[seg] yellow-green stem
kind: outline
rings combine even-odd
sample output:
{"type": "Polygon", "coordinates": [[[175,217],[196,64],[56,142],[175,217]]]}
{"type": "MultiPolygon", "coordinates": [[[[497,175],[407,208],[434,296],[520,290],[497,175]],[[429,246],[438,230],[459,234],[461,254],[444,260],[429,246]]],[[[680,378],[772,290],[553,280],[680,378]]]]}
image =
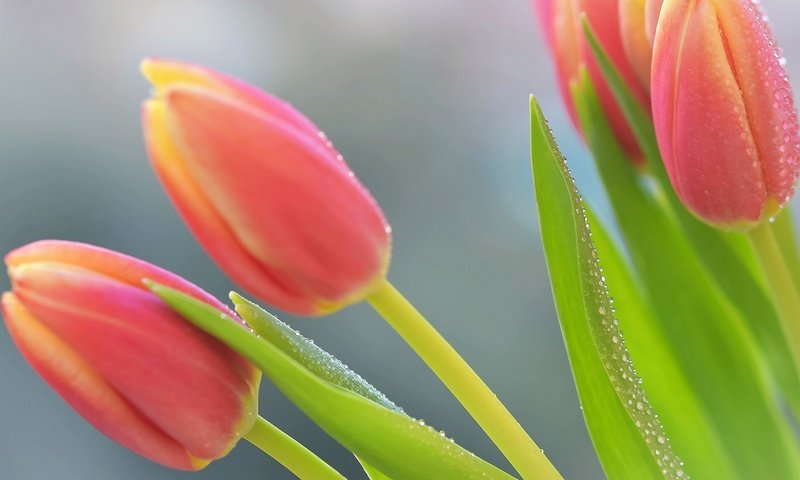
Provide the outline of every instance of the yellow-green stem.
{"type": "Polygon", "coordinates": [[[244,438],[285,467],[301,480],[345,480],[345,477],[340,474],[312,452],[280,429],[262,417],[259,417],[251,431],[244,436],[244,438]]]}
{"type": "Polygon", "coordinates": [[[778,242],[775,237],[769,222],[763,222],[749,233],[749,237],[766,277],[771,296],[779,315],[785,339],[790,349],[796,369],[800,373],[800,297],[778,242]]]}
{"type": "Polygon", "coordinates": [[[556,480],[562,478],[541,450],[489,388],[455,350],[417,310],[388,281],[384,281],[380,287],[367,299],[374,309],[380,314],[431,369],[465,408],[514,467],[524,480],[556,480]]]}

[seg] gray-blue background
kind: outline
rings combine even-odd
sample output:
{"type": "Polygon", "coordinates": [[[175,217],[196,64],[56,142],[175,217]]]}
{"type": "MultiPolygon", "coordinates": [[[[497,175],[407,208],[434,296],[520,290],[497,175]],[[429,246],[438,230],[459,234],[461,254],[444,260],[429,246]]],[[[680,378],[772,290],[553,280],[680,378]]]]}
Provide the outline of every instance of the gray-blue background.
{"type": "MultiPolygon", "coordinates": [[[[496,391],[568,479],[602,478],[581,418],[552,303],[537,231],[528,159],[528,93],[538,94],[582,187],[592,200],[601,198],[590,164],[562,111],[550,64],[526,0],[295,0],[231,1],[0,0],[0,252],[43,237],[86,241],[129,253],[171,269],[222,297],[233,287],[194,242],[161,190],[144,156],[137,109],[150,88],[137,72],[138,60],[151,54],[199,62],[242,77],[292,102],[323,128],[381,204],[394,227],[395,249],[390,278],[408,295],[496,391]]],[[[136,457],[99,434],[69,409],[26,365],[4,332],[0,332],[0,478],[15,480],[234,478],[259,480],[291,478],[287,472],[243,441],[231,454],[196,475],[170,471],[136,457]]],[[[429,372],[369,307],[357,306],[320,320],[281,316],[364,375],[410,413],[443,430],[476,453],[505,467],[498,452],[429,372]]],[[[359,478],[357,463],[265,382],[262,393],[262,413],[353,478],[359,478]]],[[[800,64],[799,3],[788,0],[764,0],[792,68],[800,64]]]]}

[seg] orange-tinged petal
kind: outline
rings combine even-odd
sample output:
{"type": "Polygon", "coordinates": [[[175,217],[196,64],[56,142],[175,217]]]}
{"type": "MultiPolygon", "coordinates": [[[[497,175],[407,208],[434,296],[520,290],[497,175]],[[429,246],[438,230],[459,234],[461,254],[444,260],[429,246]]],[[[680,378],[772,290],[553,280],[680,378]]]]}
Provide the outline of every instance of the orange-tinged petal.
{"type": "Polygon", "coordinates": [[[267,93],[233,77],[189,63],[171,60],[152,58],[147,58],[142,62],[140,67],[143,74],[151,83],[159,94],[168,88],[180,85],[209,89],[232,99],[238,100],[252,108],[256,108],[267,114],[283,120],[313,137],[319,137],[319,129],[309,120],[289,104],[267,93]]]}
{"type": "Polygon", "coordinates": [[[656,34],[658,22],[663,2],[663,0],[645,0],[645,30],[647,39],[652,49],[656,34]]]}
{"type": "Polygon", "coordinates": [[[316,306],[306,298],[287,288],[284,281],[268,270],[241,245],[235,233],[207,198],[173,144],[167,129],[165,105],[162,101],[151,100],[145,103],[142,114],[148,152],[152,164],[167,193],[192,232],[213,259],[246,290],[262,298],[280,299],[276,303],[279,307],[296,313],[311,314],[316,312],[316,306]]]}
{"type": "Polygon", "coordinates": [[[242,433],[235,430],[242,416],[242,399],[249,398],[254,386],[241,380],[237,365],[220,352],[228,352],[227,348],[181,319],[156,297],[148,291],[121,283],[78,267],[43,262],[25,264],[10,270],[14,291],[30,313],[66,343],[85,360],[118,392],[139,411],[196,456],[207,458],[217,458],[225,454],[242,433]]]}
{"type": "Polygon", "coordinates": [[[646,0],[619,0],[620,18],[620,30],[624,48],[629,61],[636,74],[638,80],[643,87],[649,91],[650,73],[652,54],[652,41],[648,38],[647,29],[646,0]]]}
{"type": "Polygon", "coordinates": [[[321,315],[363,299],[385,278],[390,254],[390,234],[381,210],[325,136],[312,123],[286,103],[243,82],[204,68],[175,61],[145,60],[141,69],[155,86],[155,97],[144,104],[142,111],[147,148],[156,172],[193,233],[226,273],[253,295],[292,313],[304,315],[321,315]]]}
{"type": "MultiPolygon", "coordinates": [[[[342,305],[363,295],[361,289],[370,289],[383,278],[388,263],[389,239],[386,223],[376,203],[343,161],[306,134],[273,117],[207,90],[175,87],[165,93],[169,129],[178,151],[197,183],[204,186],[204,193],[217,211],[225,212],[227,223],[243,247],[290,290],[313,300],[316,305],[342,305]],[[219,128],[219,119],[225,119],[225,128],[219,128]]],[[[281,307],[280,298],[266,298],[270,302],[281,307]]]]}
{"type": "Polygon", "coordinates": [[[77,266],[112,278],[135,287],[143,289],[142,279],[146,278],[161,284],[171,287],[204,302],[224,312],[234,319],[239,319],[225,304],[203,290],[175,274],[139,259],[100,247],[76,242],[57,240],[41,240],[26,245],[9,252],[5,257],[5,263],[10,269],[27,263],[42,262],[52,262],[77,266]]]}
{"type": "Polygon", "coordinates": [[[175,440],[156,427],[127,402],[84,360],[71,349],[68,345],[35,319],[12,293],[5,293],[2,298],[3,309],[6,327],[21,353],[37,372],[64,400],[93,426],[127,448],[158,463],[181,470],[197,470],[209,463],[193,457],[175,440]]]}
{"type": "MultiPolygon", "coordinates": [[[[59,241],[41,241],[17,249],[6,257],[14,294],[6,295],[6,320],[20,348],[49,383],[83,415],[106,434],[154,461],[178,468],[190,469],[201,468],[210,461],[225,455],[252,426],[255,420],[260,372],[231,349],[183,320],[141,283],[146,278],[168,285],[214,306],[223,305],[195,286],[177,276],[145,262],[108,250],[79,243],[59,241]],[[46,365],[57,360],[44,354],[38,349],[60,355],[72,370],[50,373],[46,365]],[[158,438],[164,438],[180,447],[182,464],[173,458],[176,454],[157,442],[158,438]],[[138,419],[109,423],[104,415],[120,416],[118,412],[132,411],[138,419]],[[78,368],[85,372],[86,382],[68,382],[78,368]],[[93,390],[113,392],[116,398],[103,394],[93,403],[93,390]],[[21,324],[26,328],[27,336],[15,335],[21,324]],[[156,432],[151,435],[143,431],[143,425],[156,432]],[[152,445],[148,445],[148,436],[157,435],[152,445]],[[106,406],[112,399],[122,406],[106,406]]],[[[222,306],[220,321],[242,321],[222,306]]]]}

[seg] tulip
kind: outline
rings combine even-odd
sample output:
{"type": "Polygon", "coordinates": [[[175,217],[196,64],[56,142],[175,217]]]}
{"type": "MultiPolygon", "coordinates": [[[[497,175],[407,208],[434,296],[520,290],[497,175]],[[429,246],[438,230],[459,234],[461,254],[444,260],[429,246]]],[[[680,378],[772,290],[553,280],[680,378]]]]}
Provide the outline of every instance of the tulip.
{"type": "Polygon", "coordinates": [[[580,131],[578,119],[571,91],[571,85],[578,80],[581,69],[587,68],[592,83],[597,92],[601,105],[620,144],[635,162],[641,163],[641,151],[625,117],[594,58],[582,28],[582,15],[586,16],[604,50],[619,71],[628,86],[644,108],[649,111],[649,97],[646,90],[639,81],[625,51],[620,30],[620,19],[619,0],[534,0],[534,4],[548,44],[555,62],[561,94],[573,121],[580,131]]]}
{"type": "Polygon", "coordinates": [[[628,60],[635,72],[638,80],[642,87],[649,91],[653,44],[657,22],[663,0],[619,0],[620,24],[620,30],[623,44],[628,60]]]}
{"type": "Polygon", "coordinates": [[[140,260],[94,246],[64,241],[40,241],[12,251],[5,258],[14,291],[3,294],[2,301],[6,327],[21,353],[50,386],[85,419],[103,433],[127,448],[159,464],[182,470],[199,470],[213,460],[224,456],[253,425],[256,418],[260,372],[222,343],[191,326],[164,304],[142,284],[144,278],[175,288],[212,306],[231,318],[238,319],[229,309],[205,292],[177,276],[140,260]]]}
{"type": "Polygon", "coordinates": [[[242,82],[204,68],[176,62],[147,59],[141,69],[154,87],[154,97],[143,104],[143,125],[148,151],[154,168],[188,226],[213,259],[237,283],[256,297],[294,314],[313,315],[328,313],[363,299],[380,285],[387,273],[390,254],[390,230],[378,205],[318,128],[287,103],[242,82]]]}
{"type": "Polygon", "coordinates": [[[762,8],[755,2],[739,0],[665,0],[659,21],[654,47],[652,80],[653,112],[658,141],[665,165],[677,194],[690,211],[709,224],[728,229],[747,229],[776,214],[793,193],[800,166],[800,142],[797,113],[780,51],[776,45],[762,8]]]}

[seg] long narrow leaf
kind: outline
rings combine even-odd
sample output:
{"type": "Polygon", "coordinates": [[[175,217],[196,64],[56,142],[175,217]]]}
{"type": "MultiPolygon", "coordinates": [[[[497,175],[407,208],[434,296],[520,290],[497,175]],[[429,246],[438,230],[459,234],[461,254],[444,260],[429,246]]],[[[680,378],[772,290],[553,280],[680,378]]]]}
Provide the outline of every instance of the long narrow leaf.
{"type": "Polygon", "coordinates": [[[644,394],[632,366],[608,296],[581,202],[565,163],[557,149],[538,104],[531,98],[532,162],[542,238],[556,306],[572,369],[588,428],[602,465],[608,477],[613,480],[630,479],[683,478],[685,474],[644,394]]]}
{"type": "MultiPolygon", "coordinates": [[[[800,376],[795,367],[776,312],[760,278],[760,273],[750,245],[742,234],[726,233],[710,227],[693,217],[680,201],[671,185],[659,151],[652,119],[638,102],[601,46],[588,22],[584,17],[583,28],[593,54],[605,78],[628,121],[644,153],[649,170],[654,175],[659,187],[661,197],[667,201],[661,206],[671,210],[676,217],[704,265],[727,297],[740,311],[747,325],[757,340],[758,344],[795,415],[800,416],[800,376]]],[[[793,243],[788,252],[790,259],[797,259],[797,249],[793,243]]],[[[782,215],[781,225],[790,220],[787,215],[782,215]]]]}
{"type": "Polygon", "coordinates": [[[149,287],[172,308],[190,322],[228,345],[256,365],[283,393],[324,430],[346,448],[378,470],[396,480],[448,480],[511,479],[511,476],[465,450],[434,429],[399,412],[389,409],[362,396],[319,378],[275,346],[225,317],[221,319],[219,311],[176,290],[161,285],[153,284],[149,287]]]}
{"type": "MultiPolygon", "coordinates": [[[[271,314],[237,293],[231,292],[230,297],[238,313],[256,333],[272,344],[320,378],[373,401],[391,410],[403,413],[401,409],[381,392],[335,357],[271,314]]],[[[389,477],[384,475],[365,461],[355,456],[371,480],[389,480],[389,477]]]]}
{"type": "Polygon", "coordinates": [[[797,445],[769,389],[755,345],[742,317],[711,276],[684,232],[669,211],[665,211],[649,191],[615,140],[588,77],[584,74],[581,82],[574,86],[574,96],[585,133],[632,259],[665,338],[681,369],[715,427],[717,435],[736,467],[736,478],[800,478],[800,459],[797,445]]]}
{"type": "Polygon", "coordinates": [[[735,478],[735,466],[728,457],[711,419],[689,383],[668,344],[656,320],[651,305],[641,290],[641,285],[607,231],[587,206],[586,210],[594,244],[604,267],[604,273],[610,294],[614,299],[615,314],[627,339],[626,345],[638,373],[644,380],[643,387],[657,412],[677,454],[686,462],[685,473],[695,479],[735,478]]]}

